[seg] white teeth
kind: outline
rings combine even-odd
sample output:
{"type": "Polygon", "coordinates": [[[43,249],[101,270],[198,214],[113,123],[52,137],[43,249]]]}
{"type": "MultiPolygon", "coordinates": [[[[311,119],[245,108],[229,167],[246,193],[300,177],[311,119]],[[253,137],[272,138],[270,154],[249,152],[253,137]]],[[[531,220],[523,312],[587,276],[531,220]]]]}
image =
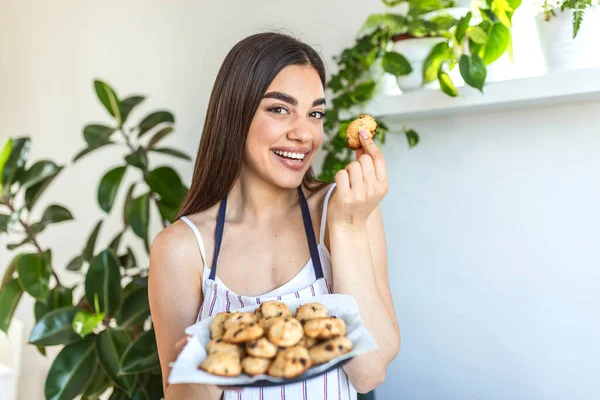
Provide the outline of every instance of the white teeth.
{"type": "Polygon", "coordinates": [[[303,160],[305,156],[306,155],[301,153],[283,152],[278,150],[274,150],[274,153],[287,158],[291,158],[301,160],[303,160]]]}

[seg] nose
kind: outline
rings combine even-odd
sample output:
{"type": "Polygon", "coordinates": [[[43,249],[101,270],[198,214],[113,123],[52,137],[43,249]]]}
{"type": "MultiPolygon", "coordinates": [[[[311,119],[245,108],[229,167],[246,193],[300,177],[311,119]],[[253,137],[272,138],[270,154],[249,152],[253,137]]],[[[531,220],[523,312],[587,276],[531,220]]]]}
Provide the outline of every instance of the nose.
{"type": "Polygon", "coordinates": [[[313,128],[309,122],[304,118],[300,116],[297,116],[292,127],[288,132],[288,138],[295,141],[302,142],[310,142],[313,138],[313,128]]]}

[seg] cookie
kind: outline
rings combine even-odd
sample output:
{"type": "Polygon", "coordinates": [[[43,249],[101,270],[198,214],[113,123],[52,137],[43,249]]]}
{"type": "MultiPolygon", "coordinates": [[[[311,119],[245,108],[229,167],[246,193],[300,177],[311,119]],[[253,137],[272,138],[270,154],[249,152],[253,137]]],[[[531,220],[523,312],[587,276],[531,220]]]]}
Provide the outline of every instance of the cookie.
{"type": "Polygon", "coordinates": [[[292,312],[285,303],[278,301],[266,301],[261,304],[257,310],[256,308],[255,314],[258,319],[265,318],[285,316],[293,316],[292,312]]]}
{"type": "Polygon", "coordinates": [[[217,339],[213,339],[206,345],[206,349],[208,354],[221,353],[225,353],[234,355],[240,359],[244,356],[244,349],[239,345],[228,343],[223,340],[223,338],[219,338],[217,339]]]}
{"type": "Polygon", "coordinates": [[[302,326],[298,320],[292,317],[278,317],[276,321],[271,326],[268,331],[268,335],[267,336],[270,342],[281,347],[288,347],[296,345],[301,340],[304,335],[304,331],[302,326]]]}
{"type": "Polygon", "coordinates": [[[316,365],[325,363],[335,358],[352,350],[353,346],[351,341],[346,336],[341,336],[316,345],[308,350],[312,363],[316,365]]]}
{"type": "Polygon", "coordinates": [[[226,330],[232,325],[240,322],[250,324],[248,323],[256,322],[256,318],[253,313],[249,312],[235,312],[229,314],[229,317],[225,320],[224,325],[224,329],[226,330]]]}
{"type": "Polygon", "coordinates": [[[358,118],[351,122],[346,130],[348,147],[354,150],[362,148],[359,135],[360,135],[359,130],[363,130],[367,132],[371,138],[375,135],[378,125],[375,119],[371,116],[367,114],[361,114],[358,118]]]}
{"type": "Polygon", "coordinates": [[[263,358],[253,357],[247,357],[242,360],[241,366],[244,372],[249,375],[254,376],[264,374],[267,372],[271,364],[272,360],[263,358]]]}
{"type": "Polygon", "coordinates": [[[275,357],[277,353],[278,347],[265,338],[263,337],[253,341],[246,343],[246,351],[250,356],[270,359],[275,357]]]}
{"type": "Polygon", "coordinates": [[[223,338],[226,342],[233,343],[241,343],[257,339],[263,336],[264,330],[258,323],[254,322],[247,323],[241,322],[236,322],[229,325],[225,332],[223,338]]]}
{"type": "Polygon", "coordinates": [[[308,349],[314,346],[319,342],[317,339],[305,336],[299,341],[298,345],[304,347],[308,349]]]}
{"type": "Polygon", "coordinates": [[[212,339],[217,339],[223,336],[225,330],[224,327],[224,322],[228,319],[231,314],[230,312],[221,312],[216,314],[214,318],[209,327],[210,333],[212,339]]]}
{"type": "Polygon", "coordinates": [[[302,323],[310,319],[328,317],[329,313],[328,309],[321,303],[313,302],[314,303],[309,303],[299,306],[296,312],[296,318],[302,323]]]}
{"type": "Polygon", "coordinates": [[[312,362],[308,350],[299,346],[294,346],[279,351],[275,359],[268,370],[268,374],[274,377],[278,377],[291,378],[302,374],[312,366],[312,362]]]}
{"type": "Polygon", "coordinates": [[[208,355],[198,368],[215,375],[232,377],[233,376],[237,376],[241,374],[241,364],[239,358],[231,354],[223,353],[213,353],[215,354],[208,355]]]}
{"type": "Polygon", "coordinates": [[[339,318],[331,317],[333,318],[319,318],[308,320],[304,325],[304,332],[307,337],[318,339],[327,339],[346,335],[346,326],[344,321],[339,318]]]}

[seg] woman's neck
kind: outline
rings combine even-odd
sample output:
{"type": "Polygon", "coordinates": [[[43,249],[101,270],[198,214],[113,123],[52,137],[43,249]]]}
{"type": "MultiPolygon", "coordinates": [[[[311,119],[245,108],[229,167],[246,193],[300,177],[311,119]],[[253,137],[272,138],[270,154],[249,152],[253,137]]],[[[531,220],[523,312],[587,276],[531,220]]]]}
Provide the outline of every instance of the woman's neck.
{"type": "Polygon", "coordinates": [[[244,177],[237,180],[228,194],[227,207],[229,216],[234,219],[239,221],[254,222],[258,223],[267,222],[284,217],[289,214],[291,210],[299,205],[299,197],[297,187],[291,188],[284,188],[277,186],[256,178],[244,177]]]}

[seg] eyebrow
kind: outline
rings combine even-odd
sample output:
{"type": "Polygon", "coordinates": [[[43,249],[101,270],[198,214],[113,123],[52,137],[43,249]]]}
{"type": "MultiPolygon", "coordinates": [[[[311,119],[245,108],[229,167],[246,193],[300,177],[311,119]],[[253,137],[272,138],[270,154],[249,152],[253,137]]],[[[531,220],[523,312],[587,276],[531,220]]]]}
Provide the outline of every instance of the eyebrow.
{"type": "MultiPolygon", "coordinates": [[[[298,102],[293,96],[280,92],[269,92],[264,95],[263,98],[268,98],[277,99],[285,102],[295,106],[299,103],[298,102]]],[[[325,98],[319,98],[313,102],[313,107],[326,104],[326,102],[325,98]]]]}

